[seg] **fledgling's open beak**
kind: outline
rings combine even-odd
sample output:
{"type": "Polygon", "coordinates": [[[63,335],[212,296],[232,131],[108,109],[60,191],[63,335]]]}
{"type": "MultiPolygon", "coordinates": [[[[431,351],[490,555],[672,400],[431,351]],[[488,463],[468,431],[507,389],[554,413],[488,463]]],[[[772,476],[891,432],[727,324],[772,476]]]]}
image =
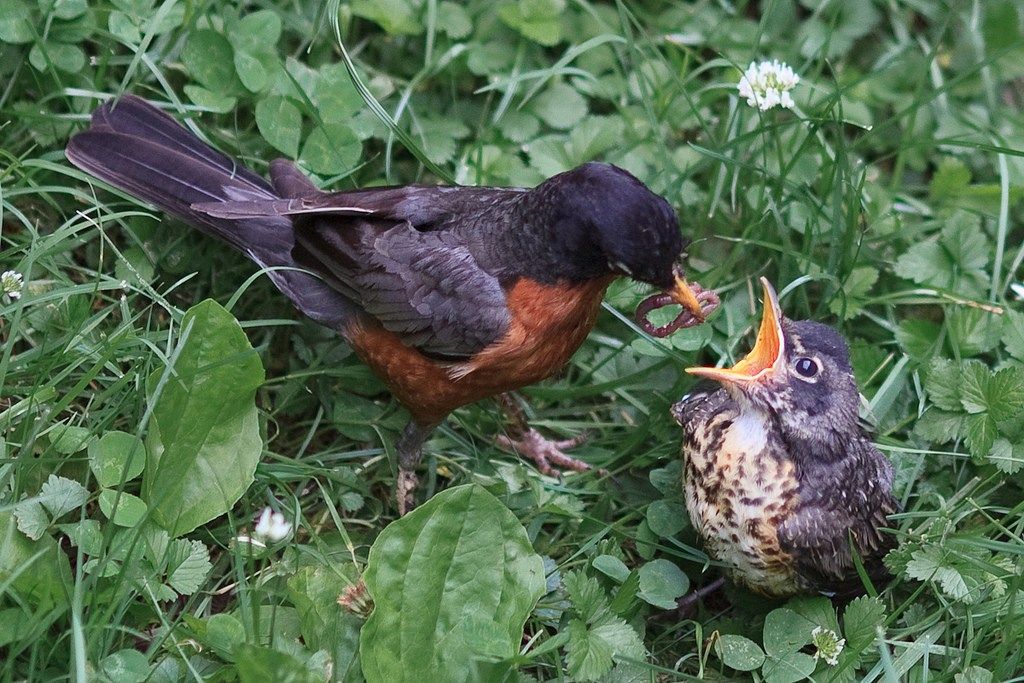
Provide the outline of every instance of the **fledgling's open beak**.
{"type": "Polygon", "coordinates": [[[676,268],[673,273],[674,279],[672,286],[667,292],[674,302],[682,306],[693,314],[697,321],[703,322],[705,318],[703,307],[688,282],[684,278],[680,269],[676,268]]]}
{"type": "Polygon", "coordinates": [[[776,293],[765,277],[761,277],[764,293],[764,312],[755,344],[752,350],[731,368],[699,367],[686,368],[686,372],[721,382],[734,383],[747,383],[762,380],[774,373],[783,361],[785,354],[781,311],[776,293]]]}

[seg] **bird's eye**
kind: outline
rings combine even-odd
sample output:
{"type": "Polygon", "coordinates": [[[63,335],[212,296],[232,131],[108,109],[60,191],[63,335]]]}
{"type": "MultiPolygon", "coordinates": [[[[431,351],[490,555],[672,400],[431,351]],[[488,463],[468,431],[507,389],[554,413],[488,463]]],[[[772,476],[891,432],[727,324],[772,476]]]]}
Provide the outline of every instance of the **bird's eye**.
{"type": "Polygon", "coordinates": [[[818,365],[812,358],[802,357],[797,359],[794,366],[797,373],[803,377],[810,378],[815,376],[818,372],[818,365]]]}

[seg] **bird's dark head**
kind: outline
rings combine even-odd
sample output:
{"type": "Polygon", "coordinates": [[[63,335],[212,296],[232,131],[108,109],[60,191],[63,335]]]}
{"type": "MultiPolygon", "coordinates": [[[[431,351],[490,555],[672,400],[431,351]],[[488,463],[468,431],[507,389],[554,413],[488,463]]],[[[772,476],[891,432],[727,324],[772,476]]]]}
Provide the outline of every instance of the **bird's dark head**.
{"type": "Polygon", "coordinates": [[[703,317],[695,296],[683,278],[680,263],[686,243],[681,233],[676,213],[664,198],[654,193],[629,172],[610,164],[590,162],[549,179],[539,189],[550,189],[557,207],[554,240],[563,240],[575,258],[585,262],[585,266],[598,272],[629,277],[664,290],[697,315],[703,317]],[[585,249],[575,249],[574,243],[587,245],[585,249]]]}
{"type": "Polygon", "coordinates": [[[772,414],[789,441],[802,443],[809,451],[827,455],[839,440],[859,434],[858,418],[859,394],[852,371],[847,344],[840,334],[828,326],[812,321],[791,321],[782,315],[777,296],[770,284],[762,277],[765,310],[754,347],[748,354],[731,368],[688,368],[689,373],[719,381],[743,405],[772,414]]]}

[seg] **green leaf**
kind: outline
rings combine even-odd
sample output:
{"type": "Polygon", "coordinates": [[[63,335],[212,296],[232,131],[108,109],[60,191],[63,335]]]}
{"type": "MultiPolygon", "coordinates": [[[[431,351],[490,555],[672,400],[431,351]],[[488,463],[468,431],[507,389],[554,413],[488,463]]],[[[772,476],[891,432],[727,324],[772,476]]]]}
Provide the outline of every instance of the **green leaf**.
{"type": "Polygon", "coordinates": [[[543,46],[553,46],[562,40],[562,29],[561,18],[565,8],[565,0],[519,0],[500,7],[498,13],[503,22],[520,33],[525,37],[543,46]]]}
{"type": "Polygon", "coordinates": [[[650,483],[660,492],[665,495],[679,494],[682,489],[682,465],[679,459],[675,459],[662,468],[658,468],[651,470],[648,476],[650,483]]]}
{"type": "Polygon", "coordinates": [[[142,498],[149,504],[153,521],[175,536],[180,536],[226,512],[241,496],[252,481],[263,446],[254,399],[256,389],[263,383],[264,373],[260,360],[235,318],[216,302],[207,299],[188,310],[182,320],[178,354],[172,370],[157,396],[165,372],[159,370],[150,375],[147,385],[148,400],[155,402],[151,427],[147,436],[147,459],[142,488],[142,498]]]}
{"type": "Polygon", "coordinates": [[[496,123],[496,126],[506,138],[515,143],[523,144],[534,138],[538,133],[540,126],[539,120],[530,113],[519,110],[507,111],[496,123]]]}
{"type": "Polygon", "coordinates": [[[878,279],[879,273],[876,268],[866,266],[853,269],[843,285],[843,296],[833,298],[829,305],[830,311],[837,315],[843,315],[844,319],[850,319],[855,317],[863,311],[865,299],[878,279]]]}
{"type": "Polygon", "coordinates": [[[924,386],[932,403],[943,410],[953,412],[961,412],[963,408],[960,401],[960,391],[961,375],[960,366],[954,361],[941,358],[932,359],[925,377],[924,386]]]}
{"type": "Polygon", "coordinates": [[[222,658],[228,661],[234,661],[234,648],[245,642],[246,636],[245,628],[239,619],[229,613],[218,613],[207,619],[205,637],[201,640],[212,649],[222,658]]]}
{"type": "Polygon", "coordinates": [[[122,649],[100,660],[99,667],[108,682],[113,683],[141,683],[149,678],[151,668],[145,655],[137,650],[133,649],[122,649]]]}
{"type": "Polygon", "coordinates": [[[41,72],[49,71],[50,66],[60,71],[73,74],[78,72],[85,66],[85,54],[78,46],[66,43],[51,41],[44,42],[40,41],[33,44],[29,52],[29,61],[35,69],[41,72]]]}
{"type": "Polygon", "coordinates": [[[262,99],[256,104],[255,115],[257,126],[265,140],[279,151],[291,158],[295,158],[298,154],[299,143],[301,135],[301,111],[285,97],[277,96],[270,96],[262,99]]]}
{"type": "Polygon", "coordinates": [[[965,668],[962,672],[958,672],[954,674],[954,683],[991,683],[994,679],[993,673],[985,668],[975,665],[973,665],[965,668]]]}
{"type": "Polygon", "coordinates": [[[885,605],[877,598],[862,596],[852,601],[843,612],[843,634],[847,641],[847,647],[852,651],[858,653],[867,649],[874,642],[879,627],[883,626],[885,619],[885,605]]]}
{"type": "Polygon", "coordinates": [[[655,500],[648,506],[646,517],[649,528],[660,537],[670,537],[674,536],[686,527],[688,518],[685,508],[681,504],[664,500],[655,500]]]}
{"type": "Polygon", "coordinates": [[[811,629],[818,627],[836,632],[840,631],[836,612],[829,598],[822,596],[799,596],[789,600],[786,607],[806,619],[809,623],[811,629]]]}
{"type": "Polygon", "coordinates": [[[200,29],[191,32],[182,52],[182,61],[191,76],[209,90],[224,96],[240,92],[242,87],[234,69],[234,56],[232,46],[225,36],[211,29],[200,29]]]}
{"type": "Polygon", "coordinates": [[[5,0],[0,3],[0,42],[19,44],[31,43],[35,40],[36,32],[32,21],[31,10],[29,5],[21,0],[5,0]]]}
{"type": "Polygon", "coordinates": [[[581,121],[587,113],[587,103],[584,97],[571,87],[561,82],[556,82],[551,85],[530,102],[530,110],[552,128],[561,129],[567,129],[571,128],[581,121]]]}
{"type": "Polygon", "coordinates": [[[325,122],[346,122],[363,108],[363,101],[351,78],[345,64],[327,64],[319,70],[313,90],[312,98],[316,105],[321,120],[325,122]]]}
{"type": "Polygon", "coordinates": [[[592,623],[600,620],[609,614],[609,604],[605,594],[597,580],[577,571],[566,573],[563,582],[574,609],[585,622],[592,623]]]}
{"type": "Polygon", "coordinates": [[[267,9],[254,12],[243,17],[230,29],[229,34],[230,41],[236,50],[240,50],[252,53],[256,53],[273,50],[281,35],[282,25],[281,19],[275,11],[267,9]]]}
{"type": "Polygon", "coordinates": [[[987,459],[1001,471],[1007,474],[1014,474],[1021,470],[1024,465],[1024,444],[1018,443],[1013,445],[1008,439],[1002,438],[998,438],[994,442],[987,459]]]}
{"type": "Polygon", "coordinates": [[[206,579],[212,567],[209,557],[209,549],[201,542],[197,540],[179,539],[172,542],[169,549],[167,575],[167,583],[181,595],[190,595],[196,592],[206,579]]]}
{"type": "Polygon", "coordinates": [[[995,372],[991,377],[985,392],[986,407],[996,421],[1001,422],[1018,417],[1024,410],[1024,368],[1018,367],[1006,367],[995,372]]]}
{"type": "Polygon", "coordinates": [[[68,455],[76,453],[86,446],[92,435],[89,429],[84,427],[71,425],[59,424],[50,432],[49,436],[52,447],[57,452],[64,455],[68,455]]]}
{"type": "Polygon", "coordinates": [[[772,611],[766,616],[763,631],[763,643],[766,654],[776,658],[795,652],[811,642],[811,632],[815,625],[806,618],[787,608],[779,608],[772,611]]]}
{"type": "Polygon", "coordinates": [[[353,0],[351,4],[351,10],[354,15],[365,18],[378,24],[389,34],[396,35],[413,35],[421,33],[423,29],[423,25],[418,19],[417,5],[409,0],[353,0]]]}
{"type": "Polygon", "coordinates": [[[914,318],[916,319],[906,319],[900,322],[895,335],[898,344],[914,359],[920,362],[929,361],[937,351],[941,338],[941,327],[932,321],[914,318]]]}
{"type": "Polygon", "coordinates": [[[568,654],[568,665],[570,674],[579,679],[585,681],[598,679],[610,670],[613,665],[611,645],[601,638],[592,638],[591,633],[586,624],[577,618],[569,622],[568,629],[569,641],[567,646],[568,654]]]}
{"type": "Polygon", "coordinates": [[[449,162],[455,155],[457,151],[457,141],[468,136],[470,132],[469,128],[462,122],[456,118],[438,119],[429,118],[420,121],[418,127],[411,132],[419,140],[424,151],[430,160],[437,164],[449,162]]]}
{"type": "Polygon", "coordinates": [[[89,495],[87,489],[78,482],[70,479],[51,474],[41,488],[39,502],[50,512],[51,519],[55,520],[67,513],[84,505],[89,495]]]}
{"type": "Polygon", "coordinates": [[[666,559],[656,559],[643,565],[639,570],[639,588],[638,597],[650,604],[663,609],[675,609],[677,605],[677,599],[684,595],[689,587],[689,580],[687,576],[678,566],[666,559]]]}
{"type": "Polygon", "coordinates": [[[903,254],[898,258],[894,266],[894,271],[898,276],[916,282],[941,287],[948,287],[952,284],[951,277],[953,266],[950,259],[940,244],[936,236],[913,245],[903,254]]]}
{"type": "Polygon", "coordinates": [[[108,29],[112,35],[129,44],[136,44],[141,40],[142,35],[137,24],[131,17],[120,11],[112,11],[109,16],[108,21],[108,29]]]}
{"type": "Polygon", "coordinates": [[[261,60],[256,55],[240,50],[235,50],[233,54],[233,62],[237,76],[246,89],[254,93],[260,92],[267,87],[269,76],[261,60]]]}
{"type": "Polygon", "coordinates": [[[98,520],[86,519],[78,522],[59,525],[60,530],[70,538],[73,544],[81,549],[84,554],[91,556],[99,556],[103,551],[103,533],[98,520]]]}
{"type": "Polygon", "coordinates": [[[338,174],[351,171],[361,157],[362,145],[358,138],[347,124],[338,122],[327,122],[317,127],[311,132],[303,146],[300,159],[312,171],[323,174],[338,174]]]}
{"type": "Polygon", "coordinates": [[[569,635],[569,642],[567,646],[567,660],[569,673],[578,681],[591,681],[599,679],[612,669],[615,653],[625,654],[624,649],[636,653],[638,646],[642,652],[642,644],[637,644],[639,639],[635,631],[621,619],[613,618],[606,623],[590,628],[578,619],[570,622],[568,631],[569,635]]]}
{"type": "Polygon", "coordinates": [[[962,295],[980,295],[984,293],[985,274],[984,269],[989,262],[990,248],[977,216],[959,210],[946,221],[940,235],[914,244],[896,262],[895,271],[898,276],[923,284],[943,289],[959,289],[962,295]]]}
{"type": "Polygon", "coordinates": [[[185,93],[193,103],[205,109],[218,113],[227,113],[233,110],[236,105],[237,101],[236,97],[215,92],[203,87],[194,85],[185,85],[184,88],[185,93]]]}
{"type": "Polygon", "coordinates": [[[1001,316],[976,308],[960,307],[948,312],[947,317],[947,323],[950,341],[963,357],[977,355],[990,351],[999,343],[1004,327],[1004,321],[1001,316]]]}
{"type": "Polygon", "coordinates": [[[251,644],[241,644],[236,649],[234,655],[237,667],[239,683],[265,683],[269,681],[278,681],[290,683],[319,683],[324,679],[317,676],[298,659],[287,653],[251,644]]]}
{"type": "Polygon", "coordinates": [[[135,527],[145,516],[148,509],[146,503],[138,497],[132,494],[111,489],[104,489],[99,495],[99,506],[104,515],[116,525],[126,527],[135,527]]]}
{"type": "Polygon", "coordinates": [[[997,424],[989,413],[970,415],[966,417],[966,427],[964,431],[965,440],[971,452],[972,457],[977,463],[981,463],[989,456],[998,433],[997,424]]]}
{"type": "Polygon", "coordinates": [[[88,4],[87,0],[56,0],[49,6],[53,16],[62,20],[69,20],[74,19],[85,13],[88,8],[88,4]]]}
{"type": "Polygon", "coordinates": [[[508,667],[481,661],[468,651],[471,630],[487,620],[506,634],[509,652],[516,651],[526,618],[546,587],[542,559],[533,550],[521,524],[503,504],[478,485],[464,485],[444,491],[413,512],[387,526],[370,548],[364,580],[375,606],[360,635],[360,653],[364,675],[370,681],[473,680],[502,671],[508,667]]]}
{"type": "Polygon", "coordinates": [[[765,683],[794,683],[803,680],[813,672],[816,666],[816,661],[812,656],[799,652],[791,652],[779,657],[773,657],[769,656],[762,671],[765,683]]]}
{"type": "Polygon", "coordinates": [[[1013,310],[1006,310],[1006,318],[1002,335],[1002,341],[1005,346],[1008,353],[1018,360],[1024,362],[1024,312],[1013,310]]]}
{"type": "Polygon", "coordinates": [[[914,433],[921,438],[936,444],[946,443],[955,439],[961,434],[965,420],[963,415],[959,413],[950,413],[931,406],[917,421],[914,427],[914,433]]]}
{"type": "Polygon", "coordinates": [[[14,514],[17,520],[17,529],[33,540],[39,540],[50,526],[50,519],[39,500],[25,500],[18,503],[14,508],[14,514]]]}
{"type": "Polygon", "coordinates": [[[98,483],[104,487],[116,487],[124,481],[130,481],[141,474],[145,465],[145,450],[141,439],[134,435],[119,431],[110,431],[98,440],[91,442],[88,447],[88,451],[90,468],[98,483]]]}
{"type": "Polygon", "coordinates": [[[449,0],[444,0],[438,4],[438,27],[454,39],[466,38],[472,31],[473,25],[470,16],[462,6],[449,0]]]}
{"type": "Polygon", "coordinates": [[[715,650],[718,657],[726,666],[739,671],[752,671],[760,668],[765,661],[765,655],[759,646],[749,639],[739,635],[723,634],[715,641],[715,650]]]}
{"type": "Polygon", "coordinates": [[[63,553],[54,539],[46,534],[33,542],[16,529],[14,515],[9,511],[0,511],[0,585],[9,585],[8,589],[31,606],[46,609],[66,604],[72,589],[72,578],[67,556],[63,553]]]}
{"type": "Polygon", "coordinates": [[[0,609],[0,648],[23,638],[24,626],[26,615],[22,609],[16,608],[11,608],[7,609],[0,609]]]}
{"type": "Polygon", "coordinates": [[[612,555],[602,554],[593,560],[592,565],[594,568],[618,583],[621,583],[627,579],[630,573],[629,568],[618,558],[612,555]]]}
{"type": "Polygon", "coordinates": [[[351,589],[358,578],[357,570],[350,564],[332,563],[330,567],[321,565],[302,567],[287,580],[288,595],[298,614],[303,642],[311,649],[330,651],[335,670],[336,680],[351,680],[359,674],[358,646],[360,629],[363,624],[362,618],[346,610],[338,608],[337,598],[347,589],[351,589]]]}
{"type": "Polygon", "coordinates": [[[929,195],[934,200],[941,200],[960,197],[971,181],[972,177],[971,171],[963,161],[954,157],[947,157],[940,160],[929,184],[929,195]]]}

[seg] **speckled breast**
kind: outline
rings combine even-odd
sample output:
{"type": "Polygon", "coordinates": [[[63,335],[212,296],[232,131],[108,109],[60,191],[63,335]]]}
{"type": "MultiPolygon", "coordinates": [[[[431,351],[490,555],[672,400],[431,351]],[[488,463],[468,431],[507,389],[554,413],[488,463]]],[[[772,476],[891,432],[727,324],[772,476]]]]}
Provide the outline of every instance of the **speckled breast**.
{"type": "Polygon", "coordinates": [[[728,565],[732,579],[756,591],[771,595],[785,595],[797,592],[800,588],[793,566],[793,557],[780,548],[777,531],[779,524],[791,514],[796,505],[798,485],[791,460],[771,454],[772,444],[769,427],[756,415],[732,413],[715,416],[694,434],[694,438],[684,445],[684,488],[686,504],[692,521],[703,540],[710,556],[728,565]]]}

